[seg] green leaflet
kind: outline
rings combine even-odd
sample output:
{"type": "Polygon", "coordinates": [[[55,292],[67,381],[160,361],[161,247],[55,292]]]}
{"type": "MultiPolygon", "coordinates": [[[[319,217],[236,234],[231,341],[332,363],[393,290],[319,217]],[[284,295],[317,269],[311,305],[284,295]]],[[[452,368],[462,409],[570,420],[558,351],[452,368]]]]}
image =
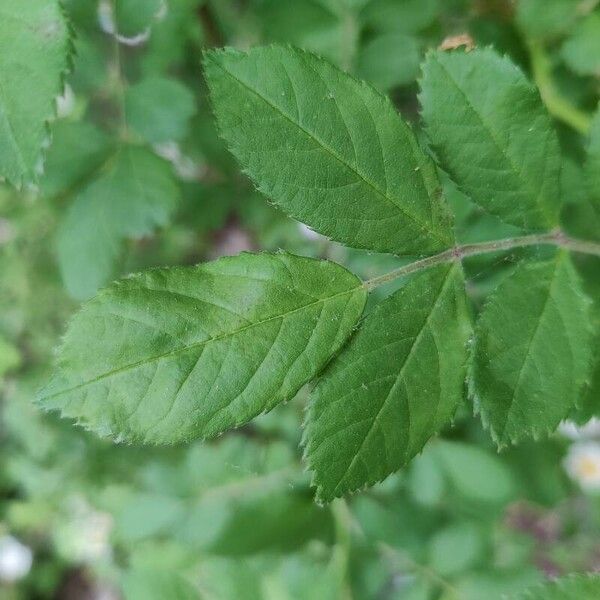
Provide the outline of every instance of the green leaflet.
{"type": "Polygon", "coordinates": [[[437,440],[427,448],[425,453],[416,460],[420,460],[428,454],[433,455],[438,463],[442,467],[445,478],[453,490],[460,499],[474,503],[501,506],[515,497],[516,493],[516,487],[513,474],[499,456],[475,445],[458,441],[437,440]]]}
{"type": "Polygon", "coordinates": [[[556,226],[558,221],[559,199],[560,152],[557,137],[537,91],[526,79],[521,71],[507,58],[498,56],[491,48],[468,52],[430,52],[423,68],[420,97],[427,131],[442,166],[474,202],[506,222],[526,229],[543,230],[556,226]]]}
{"type": "Polygon", "coordinates": [[[540,585],[531,588],[515,596],[511,596],[509,600],[597,600],[600,596],[600,576],[589,574],[574,574],[540,585]]]}
{"type": "Polygon", "coordinates": [[[575,263],[578,273],[581,277],[586,295],[592,300],[590,315],[593,335],[591,351],[591,371],[583,390],[581,399],[575,411],[569,415],[570,419],[580,424],[584,424],[592,418],[600,416],[600,260],[596,257],[578,257],[575,263]]]}
{"type": "Polygon", "coordinates": [[[577,405],[582,387],[588,375],[591,355],[591,328],[589,318],[589,301],[583,294],[580,281],[566,252],[559,252],[553,261],[534,264],[523,263],[499,285],[490,298],[481,315],[477,326],[470,375],[470,391],[483,422],[498,445],[503,446],[529,436],[537,437],[553,431],[559,423],[577,405]]]}
{"type": "Polygon", "coordinates": [[[122,241],[127,238],[138,238],[151,233],[156,227],[165,225],[178,202],[179,192],[169,164],[145,148],[134,146],[127,146],[120,149],[93,181],[80,191],[69,208],[59,228],[57,242],[59,265],[66,288],[73,297],[79,299],[88,299],[102,286],[115,276],[116,262],[122,251],[122,241]]]}
{"type": "Polygon", "coordinates": [[[305,434],[306,455],[320,499],[326,501],[380,481],[404,465],[420,451],[428,439],[449,423],[463,397],[468,338],[471,332],[462,271],[458,266],[443,265],[413,276],[402,288],[379,305],[366,317],[360,330],[324,374],[315,389],[305,434]]]}
{"type": "Polygon", "coordinates": [[[367,80],[380,89],[385,91],[397,86],[412,83],[417,77],[419,73],[421,54],[420,46],[418,38],[401,33],[388,33],[376,37],[371,40],[362,48],[357,60],[357,71],[360,77],[367,80]]]}
{"type": "Polygon", "coordinates": [[[595,215],[596,235],[594,239],[600,240],[600,108],[596,113],[591,125],[590,134],[590,138],[587,151],[587,157],[585,165],[585,182],[587,194],[595,215]]]}
{"type": "MultiPolygon", "coordinates": [[[[316,506],[308,486],[308,478],[297,464],[293,447],[286,442],[272,440],[266,445],[258,440],[250,440],[245,436],[225,436],[218,444],[199,443],[191,448],[186,466],[193,484],[193,500],[186,503],[185,516],[169,528],[171,535],[197,552],[225,555],[239,555],[299,548],[309,540],[317,539],[329,544],[334,540],[333,524],[330,510],[316,506]],[[260,531],[255,525],[260,522],[260,531]]],[[[155,519],[159,518],[160,508],[158,504],[155,519]]]]}
{"type": "Polygon", "coordinates": [[[315,53],[339,65],[347,61],[347,55],[353,51],[356,41],[349,47],[346,12],[327,5],[335,3],[322,2],[311,0],[265,0],[257,5],[257,14],[260,19],[265,39],[287,43],[315,53]]]}
{"type": "Polygon", "coordinates": [[[184,85],[177,80],[154,76],[143,80],[139,83],[128,88],[125,95],[125,105],[127,124],[137,133],[150,143],[157,143],[169,141],[178,141],[184,138],[189,128],[189,121],[195,112],[195,99],[193,93],[184,85]]]}
{"type": "Polygon", "coordinates": [[[20,366],[21,362],[21,354],[18,348],[7,340],[3,338],[0,333],[0,384],[4,375],[8,372],[20,366]]]}
{"type": "Polygon", "coordinates": [[[194,267],[153,270],[113,284],[86,305],[70,324],[60,355],[59,373],[40,397],[44,405],[78,421],[90,429],[124,440],[158,443],[174,443],[194,438],[213,436],[244,423],[294,396],[301,386],[314,378],[350,335],[362,313],[366,296],[365,288],[355,276],[336,264],[284,254],[243,254],[194,267]]]}
{"type": "Polygon", "coordinates": [[[125,600],[200,600],[201,596],[193,585],[172,570],[149,568],[137,568],[125,573],[122,579],[122,586],[125,600]]]}
{"type": "Polygon", "coordinates": [[[571,0],[520,0],[516,5],[516,21],[521,29],[534,39],[539,38],[555,38],[569,30],[576,21],[578,16],[578,3],[571,0]]]}
{"type": "Polygon", "coordinates": [[[146,34],[150,29],[153,23],[164,8],[163,0],[114,0],[114,17],[118,34],[127,38],[134,38],[137,36],[146,34]]]}
{"type": "Polygon", "coordinates": [[[565,207],[561,215],[562,226],[571,235],[597,241],[600,241],[600,109],[592,121],[586,159],[583,170],[583,183],[579,172],[568,181],[569,185],[565,191],[565,207]],[[581,189],[581,193],[577,192],[581,189]]]}
{"type": "Polygon", "coordinates": [[[361,15],[364,25],[380,31],[393,32],[414,33],[432,24],[440,10],[440,0],[371,0],[366,3],[361,15]]]}
{"type": "Polygon", "coordinates": [[[52,129],[52,144],[49,149],[46,156],[44,175],[39,179],[39,187],[41,192],[47,199],[70,194],[94,175],[114,151],[112,140],[101,130],[90,123],[83,121],[68,121],[62,120],[56,122],[52,129]]]}
{"type": "Polygon", "coordinates": [[[458,521],[441,529],[435,533],[429,543],[429,563],[436,573],[446,577],[460,574],[477,565],[486,549],[481,530],[475,523],[468,521],[462,522],[458,521]]]}
{"type": "Polygon", "coordinates": [[[0,0],[0,175],[16,185],[35,179],[40,167],[41,148],[48,138],[47,122],[55,115],[55,98],[62,92],[62,79],[68,67],[71,48],[68,27],[58,0],[28,0],[22,3],[11,0],[0,0]]]}
{"type": "Polygon", "coordinates": [[[315,56],[296,49],[273,46],[242,53],[229,49],[205,53],[205,67],[215,111],[222,135],[259,189],[290,215],[330,238],[354,247],[406,255],[434,254],[453,245],[450,214],[441,198],[441,189],[434,166],[420,147],[409,127],[401,120],[391,102],[366,84],[357,81],[315,56]]]}
{"type": "Polygon", "coordinates": [[[563,47],[561,54],[566,64],[576,73],[583,76],[589,75],[596,76],[600,75],[600,14],[596,13],[591,13],[581,21],[563,47]]]}

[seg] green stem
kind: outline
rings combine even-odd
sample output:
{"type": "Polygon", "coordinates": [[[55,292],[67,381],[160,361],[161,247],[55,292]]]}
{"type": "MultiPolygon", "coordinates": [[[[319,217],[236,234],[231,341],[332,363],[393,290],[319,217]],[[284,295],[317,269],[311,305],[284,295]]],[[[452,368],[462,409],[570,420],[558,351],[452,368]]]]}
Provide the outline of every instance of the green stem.
{"type": "Polygon", "coordinates": [[[331,562],[332,567],[338,580],[339,600],[351,600],[352,594],[350,587],[347,580],[349,571],[349,564],[352,540],[351,533],[353,519],[349,508],[344,499],[337,499],[331,504],[331,508],[335,525],[335,530],[336,542],[331,562]]]}
{"type": "Polygon", "coordinates": [[[464,258],[474,256],[498,252],[522,247],[542,245],[549,245],[589,255],[600,256],[600,244],[592,242],[570,238],[561,231],[554,231],[549,233],[538,234],[479,243],[456,246],[436,255],[424,258],[377,277],[368,280],[364,282],[365,287],[369,290],[392,281],[403,276],[444,263],[460,261],[464,258]]]}
{"type": "Polygon", "coordinates": [[[558,90],[552,78],[552,65],[541,43],[534,41],[528,41],[528,46],[533,78],[539,89],[541,97],[549,112],[557,119],[562,121],[580,133],[588,134],[591,124],[591,116],[568,101],[558,90]]]}

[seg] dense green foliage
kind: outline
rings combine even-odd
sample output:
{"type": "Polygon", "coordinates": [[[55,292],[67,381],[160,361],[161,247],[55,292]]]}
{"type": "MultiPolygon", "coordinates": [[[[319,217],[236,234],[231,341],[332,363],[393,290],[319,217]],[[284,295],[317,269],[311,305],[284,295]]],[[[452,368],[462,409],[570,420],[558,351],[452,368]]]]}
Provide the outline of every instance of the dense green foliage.
{"type": "Polygon", "coordinates": [[[0,596],[10,599],[91,597],[102,592],[126,600],[209,600],[591,598],[600,597],[600,579],[579,573],[599,570],[600,475],[600,243],[600,5],[591,0],[70,0],[0,1],[0,596]]]}

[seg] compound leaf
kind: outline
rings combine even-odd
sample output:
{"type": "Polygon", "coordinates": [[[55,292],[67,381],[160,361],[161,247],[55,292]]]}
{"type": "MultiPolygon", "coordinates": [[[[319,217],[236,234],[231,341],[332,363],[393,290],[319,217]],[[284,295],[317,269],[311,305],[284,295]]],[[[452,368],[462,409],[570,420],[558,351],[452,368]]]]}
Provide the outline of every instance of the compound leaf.
{"type": "Polygon", "coordinates": [[[575,406],[588,375],[591,355],[591,331],[588,300],[583,294],[580,281],[567,254],[561,251],[553,261],[521,265],[503,281],[490,298],[479,319],[476,332],[470,376],[470,390],[483,421],[498,445],[502,446],[529,436],[537,437],[555,429],[559,423],[575,406]]]}
{"type": "Polygon", "coordinates": [[[275,46],[251,49],[247,54],[229,49],[209,52],[205,55],[205,69],[220,130],[232,151],[261,190],[287,213],[327,236],[351,246],[396,254],[419,255],[435,253],[453,245],[453,237],[449,214],[441,198],[441,189],[434,166],[419,146],[412,131],[400,118],[390,101],[366,84],[357,81],[316,56],[299,50],[275,46]]]}
{"type": "Polygon", "coordinates": [[[559,206],[560,151],[557,137],[537,91],[526,79],[522,72],[507,58],[500,56],[489,48],[470,52],[431,52],[425,62],[420,96],[428,134],[442,166],[474,202],[506,222],[527,229],[547,229],[557,225],[559,206]]]}
{"type": "Polygon", "coordinates": [[[449,423],[463,397],[468,339],[471,330],[461,267],[444,265],[414,276],[397,292],[381,303],[366,318],[360,330],[328,369],[316,386],[305,435],[306,453],[320,499],[327,500],[378,482],[404,465],[420,451],[429,438],[449,423]]]}
{"type": "Polygon", "coordinates": [[[512,600],[596,600],[600,595],[600,577],[592,574],[578,574],[567,576],[544,584],[535,586],[521,593],[511,597],[512,600]]]}
{"type": "Polygon", "coordinates": [[[174,443],[194,438],[212,436],[239,425],[293,397],[302,385],[313,379],[348,338],[361,315],[366,297],[365,288],[355,276],[336,264],[282,253],[278,254],[244,254],[193,267],[152,270],[113,284],[86,305],[70,324],[61,352],[58,374],[41,396],[45,407],[60,409],[63,414],[100,433],[125,440],[158,443],[174,443]]]}
{"type": "Polygon", "coordinates": [[[178,202],[179,191],[169,164],[146,149],[138,146],[127,146],[121,148],[96,179],[82,189],[75,198],[59,228],[57,241],[59,266],[67,290],[73,297],[81,300],[89,298],[115,275],[116,263],[122,251],[122,241],[127,238],[138,238],[151,233],[156,227],[165,225],[178,202]]]}
{"type": "Polygon", "coordinates": [[[55,115],[55,98],[62,92],[62,79],[68,68],[71,45],[67,23],[58,0],[28,0],[22,3],[11,0],[0,0],[0,175],[15,185],[34,180],[40,166],[41,149],[48,137],[47,123],[55,115]]]}

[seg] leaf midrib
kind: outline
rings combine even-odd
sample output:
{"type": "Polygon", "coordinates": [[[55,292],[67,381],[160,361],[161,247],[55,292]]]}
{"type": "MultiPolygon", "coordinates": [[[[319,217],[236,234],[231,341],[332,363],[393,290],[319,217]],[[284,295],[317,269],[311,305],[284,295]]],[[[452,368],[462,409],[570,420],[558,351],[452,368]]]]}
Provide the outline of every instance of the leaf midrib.
{"type": "Polygon", "coordinates": [[[213,342],[228,338],[264,324],[278,319],[283,318],[314,306],[346,295],[350,295],[360,290],[365,290],[364,286],[361,282],[355,287],[315,301],[296,308],[290,311],[272,316],[268,318],[244,326],[238,329],[224,333],[208,339],[197,342],[157,355],[132,363],[123,366],[101,374],[89,380],[68,388],[43,396],[44,400],[64,395],[106,379],[168,357],[177,355],[213,342]]]}
{"type": "Polygon", "coordinates": [[[399,205],[373,182],[365,177],[360,171],[345,160],[336,152],[332,148],[274,104],[266,97],[237,77],[216,60],[213,56],[209,55],[208,59],[232,79],[245,89],[252,93],[262,100],[266,104],[305,134],[308,138],[312,140],[327,153],[355,175],[378,195],[389,203],[402,214],[420,228],[424,228],[427,232],[445,247],[449,247],[449,240],[434,231],[429,223],[418,219],[399,205]]]}
{"type": "Polygon", "coordinates": [[[508,427],[511,415],[517,403],[517,399],[526,365],[530,363],[532,356],[531,350],[538,335],[541,323],[545,315],[550,300],[553,296],[553,289],[556,281],[559,268],[560,255],[554,265],[552,276],[548,289],[548,293],[544,301],[542,308],[531,337],[528,342],[527,347],[517,378],[502,427],[498,433],[498,440],[501,441],[505,439],[506,430],[508,427]]]}
{"type": "MultiPolygon", "coordinates": [[[[393,392],[404,373],[407,364],[410,360],[424,333],[434,313],[437,309],[440,299],[447,288],[448,284],[453,278],[455,267],[450,267],[446,275],[431,309],[417,335],[415,336],[414,341],[387,395],[376,414],[361,444],[351,461],[333,490],[334,497],[347,476],[354,467],[365,445],[375,430],[375,427],[383,413],[384,409],[388,404],[393,392]]],[[[408,435],[407,452],[410,447],[410,430],[408,435]]]]}
{"type": "Polygon", "coordinates": [[[546,222],[552,224],[551,220],[547,221],[548,217],[545,207],[540,201],[540,197],[542,194],[542,188],[536,190],[531,187],[531,182],[524,178],[522,172],[507,151],[505,151],[493,132],[492,127],[488,126],[487,122],[468,97],[466,93],[452,75],[448,68],[441,62],[435,58],[436,62],[444,72],[449,80],[464,99],[467,106],[480,122],[484,130],[486,131],[500,155],[505,159],[509,166],[511,171],[515,174],[516,178],[523,183],[525,189],[531,194],[535,201],[536,209],[543,215],[546,222]]]}

